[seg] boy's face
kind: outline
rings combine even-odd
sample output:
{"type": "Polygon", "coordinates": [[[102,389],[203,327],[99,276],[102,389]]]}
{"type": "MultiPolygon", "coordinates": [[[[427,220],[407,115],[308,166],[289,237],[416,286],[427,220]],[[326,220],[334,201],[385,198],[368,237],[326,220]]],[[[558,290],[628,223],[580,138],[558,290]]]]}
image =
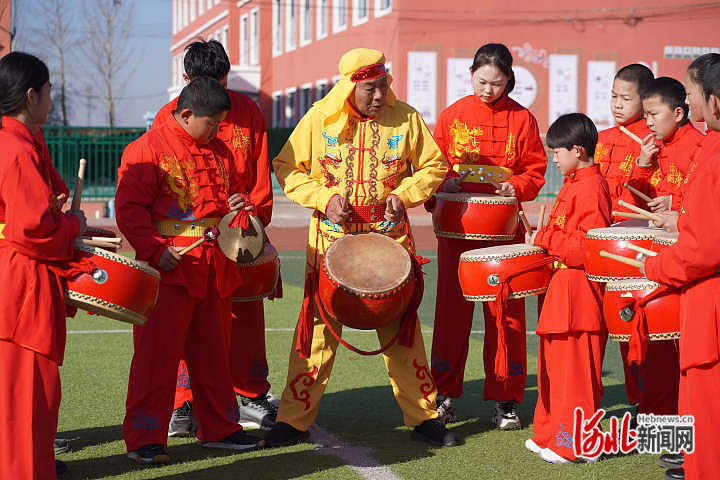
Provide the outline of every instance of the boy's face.
{"type": "Polygon", "coordinates": [[[562,147],[552,149],[552,160],[563,176],[565,176],[576,170],[580,161],[582,155],[581,147],[574,146],[570,149],[562,147]]]}
{"type": "Polygon", "coordinates": [[[668,138],[678,129],[679,123],[683,120],[684,114],[683,110],[679,107],[672,109],[668,104],[663,102],[660,96],[655,95],[642,100],[644,113],[648,127],[654,135],[657,140],[662,140],[668,138]]]}
{"type": "Polygon", "coordinates": [[[196,116],[188,109],[184,109],[180,114],[181,124],[190,136],[195,140],[198,145],[204,145],[208,143],[215,137],[219,130],[220,124],[224,119],[228,112],[224,111],[218,113],[212,116],[202,117],[196,116]]]}
{"type": "Polygon", "coordinates": [[[611,110],[616,123],[623,125],[631,123],[637,120],[642,116],[643,110],[643,105],[637,87],[635,83],[620,79],[615,79],[613,85],[611,92],[611,110]]]}

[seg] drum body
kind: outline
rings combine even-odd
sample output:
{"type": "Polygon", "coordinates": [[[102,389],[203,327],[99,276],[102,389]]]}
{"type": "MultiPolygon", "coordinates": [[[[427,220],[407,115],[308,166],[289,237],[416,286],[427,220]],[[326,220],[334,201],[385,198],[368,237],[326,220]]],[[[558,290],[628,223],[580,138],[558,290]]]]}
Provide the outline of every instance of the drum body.
{"type": "Polygon", "coordinates": [[[659,231],[655,236],[652,243],[651,249],[654,251],[659,252],[673,244],[677,241],[678,237],[678,233],[676,232],[671,233],[663,231],[659,231]]]}
{"type": "MultiPolygon", "coordinates": [[[[459,282],[465,298],[470,301],[495,301],[499,288],[499,275],[508,273],[529,264],[547,257],[546,251],[540,247],[524,244],[507,245],[495,246],[468,251],[461,254],[458,268],[459,282]]],[[[520,298],[544,293],[547,289],[552,273],[552,264],[547,264],[527,272],[517,275],[509,281],[510,291],[509,298],[520,298]]]]}
{"type": "Polygon", "coordinates": [[[75,259],[88,258],[98,267],[91,275],[83,273],[68,281],[65,293],[65,300],[67,304],[114,319],[138,325],[145,323],[157,300],[160,281],[160,273],[146,264],[99,248],[75,244],[75,259]]]}
{"type": "Polygon", "coordinates": [[[473,193],[452,193],[440,192],[435,194],[437,200],[433,215],[434,230],[437,236],[442,237],[478,240],[506,241],[514,239],[518,226],[518,203],[516,197],[505,197],[491,194],[473,193]]]}
{"type": "Polygon", "coordinates": [[[276,250],[270,243],[266,243],[262,254],[255,260],[246,264],[237,264],[241,274],[241,283],[233,293],[233,302],[244,302],[258,300],[271,295],[275,290],[280,272],[280,261],[276,250]]]}
{"type": "Polygon", "coordinates": [[[627,248],[627,244],[631,243],[650,250],[657,229],[638,227],[609,227],[592,229],[587,232],[584,244],[584,264],[587,277],[591,280],[601,282],[634,278],[642,278],[642,274],[637,267],[630,266],[607,258],[601,257],[599,253],[601,250],[626,257],[637,258],[639,254],[633,250],[627,248]]]}
{"type": "Polygon", "coordinates": [[[318,306],[341,324],[358,329],[376,329],[400,319],[405,313],[414,293],[415,285],[413,268],[410,256],[403,246],[389,237],[372,232],[371,233],[349,234],[337,239],[327,250],[322,260],[319,278],[319,295],[322,305],[318,306]]]}
{"type": "MultiPolygon", "coordinates": [[[[660,286],[656,283],[644,278],[608,282],[605,287],[603,306],[603,316],[611,339],[621,342],[629,342],[632,326],[632,319],[634,312],[631,308],[622,306],[622,299],[631,297],[638,299],[643,298],[660,286]]],[[[676,339],[680,338],[680,322],[679,318],[680,302],[680,297],[678,293],[668,293],[652,300],[647,303],[644,308],[647,320],[649,340],[656,341],[676,339]]]]}

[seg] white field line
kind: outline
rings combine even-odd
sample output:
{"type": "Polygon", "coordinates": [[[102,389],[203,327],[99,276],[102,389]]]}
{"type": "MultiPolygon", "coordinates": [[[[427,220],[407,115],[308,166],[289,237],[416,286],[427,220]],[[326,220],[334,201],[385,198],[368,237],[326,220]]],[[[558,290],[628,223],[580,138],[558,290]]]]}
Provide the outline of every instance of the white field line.
{"type": "MultiPolygon", "coordinates": [[[[71,330],[67,331],[67,334],[107,334],[128,333],[132,333],[132,329],[113,329],[103,330],[97,329],[99,330],[71,330]]],[[[295,328],[266,328],[265,332],[294,332],[295,328]]],[[[485,334],[485,330],[473,330],[469,333],[476,334],[485,334]]],[[[375,330],[353,330],[354,332],[375,333],[375,330]]],[[[422,334],[432,334],[433,330],[423,329],[422,334]]],[[[526,336],[535,336],[536,332],[526,332],[526,336]]]]}

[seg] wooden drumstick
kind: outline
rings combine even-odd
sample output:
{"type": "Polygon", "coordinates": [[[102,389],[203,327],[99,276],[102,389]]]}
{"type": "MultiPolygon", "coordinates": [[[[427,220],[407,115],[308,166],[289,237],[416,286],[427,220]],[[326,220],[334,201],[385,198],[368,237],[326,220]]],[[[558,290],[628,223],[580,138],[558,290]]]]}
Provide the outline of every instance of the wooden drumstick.
{"type": "Polygon", "coordinates": [[[214,227],[207,227],[203,233],[203,237],[194,242],[190,245],[184,248],[177,253],[182,256],[207,241],[214,241],[220,234],[220,233],[217,227],[213,226],[214,227]]]}
{"type": "Polygon", "coordinates": [[[616,211],[612,211],[612,216],[615,217],[620,217],[636,219],[640,219],[647,220],[647,216],[639,214],[630,212],[616,211]]]}
{"type": "Polygon", "coordinates": [[[600,250],[599,255],[602,257],[607,258],[632,266],[638,267],[638,268],[642,267],[644,263],[640,261],[630,258],[608,252],[604,250],[600,250]]]}
{"type": "Polygon", "coordinates": [[[538,220],[537,229],[539,230],[543,227],[546,207],[543,203],[543,205],[541,205],[538,220]]]}
{"type": "Polygon", "coordinates": [[[71,206],[71,210],[79,210],[80,208],[82,192],[85,172],[85,169],[87,164],[87,160],[82,157],[79,161],[78,177],[77,180],[71,206]]]}
{"type": "Polygon", "coordinates": [[[652,198],[642,192],[631,186],[626,182],[622,182],[622,186],[646,202],[649,202],[653,200],[652,198]]]}
{"type": "Polygon", "coordinates": [[[65,202],[64,201],[66,197],[66,194],[63,192],[56,196],[56,200],[61,202],[65,202]]]}
{"type": "Polygon", "coordinates": [[[523,211],[521,209],[518,214],[519,217],[525,229],[528,233],[532,231],[532,229],[523,211]]]}
{"type": "Polygon", "coordinates": [[[649,256],[656,256],[657,252],[641,247],[631,243],[629,243],[625,245],[627,249],[633,250],[644,255],[649,256]]]}
{"type": "Polygon", "coordinates": [[[618,203],[621,206],[623,206],[643,216],[647,219],[655,221],[659,221],[661,218],[657,215],[650,212],[634,205],[624,201],[625,200],[619,200],[618,203]]]}
{"type": "Polygon", "coordinates": [[[473,171],[472,169],[468,169],[466,172],[461,175],[459,181],[462,182],[471,174],[473,173],[473,171]]]}
{"type": "Polygon", "coordinates": [[[80,237],[78,239],[81,244],[93,247],[101,248],[106,249],[116,249],[120,246],[115,243],[111,243],[102,241],[94,240],[87,238],[80,237]]]}
{"type": "Polygon", "coordinates": [[[494,186],[498,190],[502,188],[501,184],[498,182],[488,177],[487,182],[494,186]]]}
{"type": "Polygon", "coordinates": [[[641,145],[643,144],[643,140],[639,137],[630,131],[625,127],[621,125],[620,124],[619,128],[622,132],[635,141],[641,145]]]}
{"type": "Polygon", "coordinates": [[[108,243],[115,243],[119,244],[123,243],[121,238],[113,237],[85,237],[92,241],[96,241],[108,243]]]}

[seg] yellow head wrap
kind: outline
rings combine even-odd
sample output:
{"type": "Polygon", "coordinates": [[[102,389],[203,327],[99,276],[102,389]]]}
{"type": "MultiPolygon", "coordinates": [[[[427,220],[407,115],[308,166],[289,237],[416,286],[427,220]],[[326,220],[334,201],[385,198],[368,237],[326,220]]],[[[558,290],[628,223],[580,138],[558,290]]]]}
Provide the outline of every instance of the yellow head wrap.
{"type": "MultiPolygon", "coordinates": [[[[352,75],[359,70],[372,65],[380,64],[384,65],[386,60],[384,55],[381,51],[363,48],[359,48],[348,51],[341,57],[338,67],[341,76],[339,80],[323,99],[319,100],[315,105],[326,117],[324,123],[341,123],[343,127],[348,117],[348,111],[351,107],[346,103],[353,91],[356,83],[351,80],[352,75]]],[[[390,88],[385,101],[386,105],[393,106],[396,97],[390,88]]],[[[392,81],[391,74],[386,74],[389,86],[392,81]]]]}

